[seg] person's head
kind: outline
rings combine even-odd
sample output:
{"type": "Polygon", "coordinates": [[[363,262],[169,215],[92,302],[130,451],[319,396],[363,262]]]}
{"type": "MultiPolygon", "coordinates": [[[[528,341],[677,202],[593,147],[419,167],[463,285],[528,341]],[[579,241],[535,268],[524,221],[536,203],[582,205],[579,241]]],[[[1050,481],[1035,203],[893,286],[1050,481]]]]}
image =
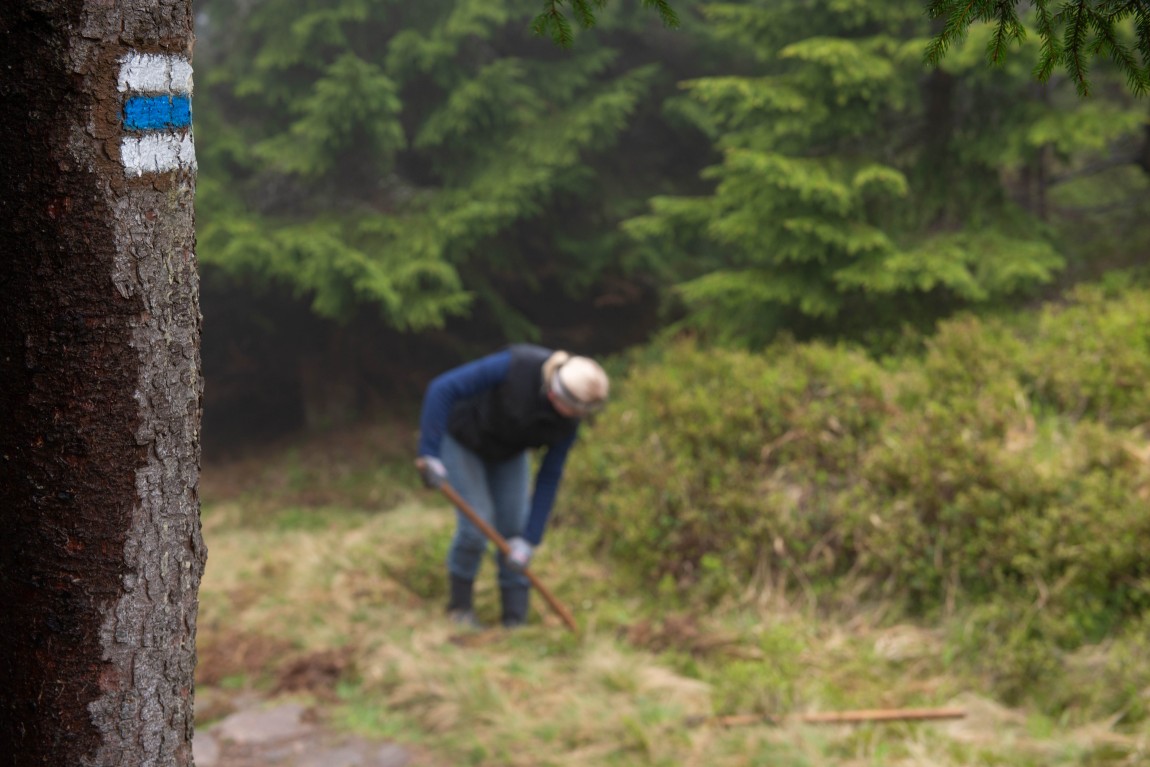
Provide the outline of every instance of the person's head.
{"type": "Polygon", "coordinates": [[[583,417],[599,411],[605,405],[609,391],[608,376],[599,364],[587,357],[574,356],[562,351],[555,351],[544,364],[543,373],[548,398],[559,413],[567,417],[583,417]]]}

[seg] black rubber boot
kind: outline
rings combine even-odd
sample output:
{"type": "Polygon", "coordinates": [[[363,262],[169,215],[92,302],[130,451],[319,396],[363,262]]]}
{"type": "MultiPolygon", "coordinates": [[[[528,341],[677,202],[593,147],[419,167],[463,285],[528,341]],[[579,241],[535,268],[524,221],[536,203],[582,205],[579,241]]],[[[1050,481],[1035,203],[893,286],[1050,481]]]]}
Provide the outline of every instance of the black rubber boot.
{"type": "Polygon", "coordinates": [[[447,611],[449,617],[454,623],[477,629],[483,628],[474,613],[473,602],[474,581],[450,574],[450,593],[447,611]]]}
{"type": "Polygon", "coordinates": [[[502,616],[501,621],[503,626],[507,628],[513,628],[524,625],[527,620],[529,601],[529,588],[525,586],[501,587],[502,616]]]}

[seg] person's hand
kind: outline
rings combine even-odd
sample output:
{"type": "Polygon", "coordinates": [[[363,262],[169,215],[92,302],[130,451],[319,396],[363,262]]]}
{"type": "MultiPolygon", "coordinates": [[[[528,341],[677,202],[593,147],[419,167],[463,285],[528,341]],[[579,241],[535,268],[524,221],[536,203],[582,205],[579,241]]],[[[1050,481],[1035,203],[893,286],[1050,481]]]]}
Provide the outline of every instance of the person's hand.
{"type": "Polygon", "coordinates": [[[534,547],[522,537],[514,537],[508,540],[509,551],[506,557],[507,562],[510,567],[515,570],[521,572],[527,569],[533,555],[534,547]]]}
{"type": "Polygon", "coordinates": [[[442,486],[447,480],[447,472],[441,460],[432,456],[421,456],[417,462],[417,466],[420,472],[424,486],[430,489],[436,489],[442,486]]]}

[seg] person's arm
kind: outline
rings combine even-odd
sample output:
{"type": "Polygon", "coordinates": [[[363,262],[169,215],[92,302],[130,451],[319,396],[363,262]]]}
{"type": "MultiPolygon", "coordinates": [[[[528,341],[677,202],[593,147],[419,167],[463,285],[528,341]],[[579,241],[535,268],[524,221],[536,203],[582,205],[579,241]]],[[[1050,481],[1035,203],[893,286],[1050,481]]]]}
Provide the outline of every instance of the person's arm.
{"type": "Polygon", "coordinates": [[[498,385],[505,380],[510,367],[511,355],[510,350],[492,354],[445,372],[431,381],[424,396],[421,415],[418,455],[438,458],[441,444],[453,406],[457,401],[473,396],[498,385]]]}
{"type": "Polygon", "coordinates": [[[533,546],[539,545],[543,537],[544,531],[553,506],[564,468],[565,462],[570,449],[576,440],[577,430],[563,441],[548,448],[537,473],[529,517],[523,536],[533,546]]]}

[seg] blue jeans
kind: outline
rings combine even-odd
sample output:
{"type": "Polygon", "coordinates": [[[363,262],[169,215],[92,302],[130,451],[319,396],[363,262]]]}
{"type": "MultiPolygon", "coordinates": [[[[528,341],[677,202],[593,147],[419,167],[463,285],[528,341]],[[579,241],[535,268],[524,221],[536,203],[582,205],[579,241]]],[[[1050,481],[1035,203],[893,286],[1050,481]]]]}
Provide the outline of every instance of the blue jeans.
{"type": "MultiPolygon", "coordinates": [[[[448,480],[460,495],[482,519],[493,527],[506,539],[521,535],[525,527],[529,511],[530,458],[527,451],[502,462],[486,461],[448,435],[443,438],[440,457],[447,471],[448,480]]],[[[469,580],[475,580],[489,542],[482,532],[457,510],[457,528],[448,555],[447,564],[450,574],[469,580]]],[[[502,554],[496,551],[499,585],[504,588],[529,586],[529,580],[522,574],[507,566],[502,554]]]]}

